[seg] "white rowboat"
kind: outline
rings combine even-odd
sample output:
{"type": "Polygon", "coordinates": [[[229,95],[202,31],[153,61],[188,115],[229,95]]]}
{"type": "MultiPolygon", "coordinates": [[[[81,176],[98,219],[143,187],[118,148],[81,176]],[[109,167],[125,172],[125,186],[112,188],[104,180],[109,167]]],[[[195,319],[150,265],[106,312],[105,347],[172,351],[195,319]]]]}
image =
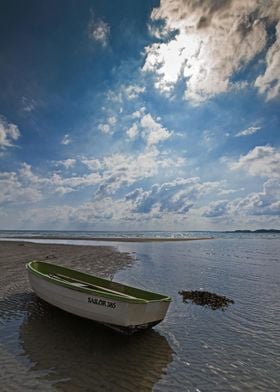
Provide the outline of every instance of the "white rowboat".
{"type": "Polygon", "coordinates": [[[133,332],[151,327],[157,324],[163,320],[165,316],[171,301],[171,297],[160,294],[147,291],[108,280],[57,265],[38,261],[30,261],[26,266],[28,273],[30,284],[35,293],[42,299],[51,304],[61,309],[76,315],[102,323],[116,329],[122,330],[126,332],[133,332]]]}

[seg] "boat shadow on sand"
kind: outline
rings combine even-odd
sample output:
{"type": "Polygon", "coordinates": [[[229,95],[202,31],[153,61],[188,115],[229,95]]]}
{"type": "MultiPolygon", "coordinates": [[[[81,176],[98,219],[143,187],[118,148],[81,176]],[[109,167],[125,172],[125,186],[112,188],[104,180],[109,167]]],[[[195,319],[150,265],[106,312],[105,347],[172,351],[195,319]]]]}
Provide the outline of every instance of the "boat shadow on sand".
{"type": "Polygon", "coordinates": [[[166,339],[153,329],[130,336],[123,335],[99,324],[70,314],[54,307],[41,300],[32,293],[28,293],[29,301],[25,300],[25,308],[26,316],[20,327],[20,342],[25,355],[32,364],[31,371],[49,371],[46,378],[62,391],[78,391],[82,390],[89,391],[113,391],[133,390],[150,391],[165,373],[167,366],[173,359],[173,352],[166,339]]]}

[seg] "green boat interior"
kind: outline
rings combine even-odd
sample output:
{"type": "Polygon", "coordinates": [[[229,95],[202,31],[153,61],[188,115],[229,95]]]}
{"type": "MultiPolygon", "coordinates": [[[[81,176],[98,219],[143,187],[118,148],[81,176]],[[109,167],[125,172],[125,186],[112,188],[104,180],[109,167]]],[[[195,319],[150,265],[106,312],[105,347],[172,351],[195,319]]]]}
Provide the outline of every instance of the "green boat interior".
{"type": "Polygon", "coordinates": [[[29,271],[34,274],[50,281],[55,284],[88,293],[94,293],[101,294],[106,297],[114,298],[123,301],[137,303],[145,303],[153,301],[159,301],[170,302],[171,298],[167,296],[140,289],[115,282],[88,274],[61,266],[49,263],[36,261],[31,261],[25,266],[29,271]]]}

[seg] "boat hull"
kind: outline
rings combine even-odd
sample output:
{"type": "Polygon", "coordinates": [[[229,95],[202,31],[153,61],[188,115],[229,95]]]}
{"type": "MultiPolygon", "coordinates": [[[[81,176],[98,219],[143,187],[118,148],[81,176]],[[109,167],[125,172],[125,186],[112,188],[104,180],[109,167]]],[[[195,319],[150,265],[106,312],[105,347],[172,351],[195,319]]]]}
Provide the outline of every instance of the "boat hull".
{"type": "Polygon", "coordinates": [[[82,317],[93,320],[121,330],[123,328],[131,331],[148,328],[158,323],[164,319],[169,306],[170,301],[153,301],[146,303],[132,303],[108,297],[108,295],[103,296],[99,293],[87,293],[56,284],[33,273],[28,269],[30,285],[37,296],[49,303],[63,310],[82,317]]]}

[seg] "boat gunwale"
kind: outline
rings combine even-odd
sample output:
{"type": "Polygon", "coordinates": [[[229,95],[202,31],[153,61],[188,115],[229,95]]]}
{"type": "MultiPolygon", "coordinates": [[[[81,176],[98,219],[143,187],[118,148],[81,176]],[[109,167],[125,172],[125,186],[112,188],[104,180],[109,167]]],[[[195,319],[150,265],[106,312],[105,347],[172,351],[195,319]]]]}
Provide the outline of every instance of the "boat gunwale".
{"type": "MultiPolygon", "coordinates": [[[[161,296],[163,298],[155,299],[133,298],[126,296],[120,292],[120,295],[114,293],[110,293],[105,291],[87,287],[80,287],[73,284],[71,282],[63,281],[47,274],[48,273],[41,272],[34,268],[33,263],[45,265],[51,267],[58,267],[64,270],[80,274],[106,282],[110,282],[106,279],[102,278],[86,273],[79,271],[66,267],[55,264],[45,262],[41,261],[31,260],[26,265],[26,269],[34,275],[44,279],[53,284],[67,288],[71,290],[93,295],[94,294],[107,298],[129,303],[140,304],[144,304],[162,302],[171,302],[171,297],[141,289],[135,287],[122,284],[123,283],[113,282],[115,284],[119,284],[124,287],[130,289],[135,289],[141,291],[145,293],[157,295],[161,296]]],[[[90,284],[90,282],[84,282],[90,284]]]]}

